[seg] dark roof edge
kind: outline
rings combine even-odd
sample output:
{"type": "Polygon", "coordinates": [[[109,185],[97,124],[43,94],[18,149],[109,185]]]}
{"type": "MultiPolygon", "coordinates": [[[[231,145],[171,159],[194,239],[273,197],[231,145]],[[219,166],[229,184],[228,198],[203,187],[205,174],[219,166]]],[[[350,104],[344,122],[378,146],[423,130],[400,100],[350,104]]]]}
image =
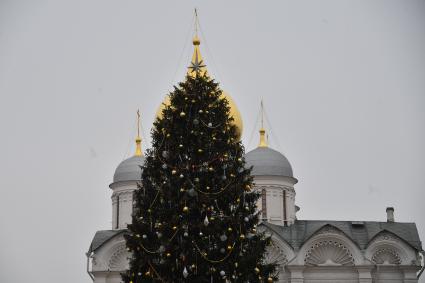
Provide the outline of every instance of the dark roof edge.
{"type": "Polygon", "coordinates": [[[90,252],[94,252],[97,250],[110,240],[115,237],[128,231],[128,229],[120,229],[122,230],[117,230],[116,233],[115,233],[109,237],[104,239],[103,241],[94,248],[93,247],[93,243],[95,239],[97,234],[100,232],[111,232],[115,230],[102,230],[96,231],[96,232],[91,243],[89,247],[88,254],[92,253],[90,252]]]}
{"type": "MultiPolygon", "coordinates": [[[[407,222],[395,222],[395,224],[403,225],[407,225],[412,234],[413,239],[407,239],[403,236],[394,231],[390,227],[382,228],[375,234],[367,239],[367,243],[364,247],[369,247],[371,243],[376,237],[384,232],[387,232],[393,235],[398,239],[399,239],[410,247],[419,252],[423,251],[422,243],[420,240],[418,231],[415,223],[407,222]]],[[[303,246],[307,241],[313,237],[322,229],[327,226],[333,227],[335,229],[339,231],[357,247],[361,250],[360,244],[357,240],[342,230],[336,225],[332,225],[332,223],[344,222],[348,224],[356,221],[340,221],[330,220],[326,221],[320,220],[296,220],[295,225],[304,225],[303,223],[313,222],[324,223],[322,225],[313,231],[302,237],[299,247],[303,246]]],[[[295,249],[295,247],[291,243],[292,239],[286,239],[283,233],[285,229],[293,230],[291,226],[281,226],[274,224],[266,222],[262,222],[258,225],[263,225],[269,229],[292,248],[295,249]]],[[[363,222],[365,225],[370,224],[380,225],[389,222],[367,221],[358,221],[359,222],[363,222]]]]}
{"type": "MultiPolygon", "coordinates": [[[[419,252],[423,251],[422,244],[421,240],[420,242],[419,240],[418,245],[417,247],[413,245],[406,240],[401,237],[394,232],[390,230],[384,228],[382,231],[380,231],[373,236],[368,242],[367,247],[369,247],[372,242],[378,237],[383,233],[388,233],[392,235],[415,250],[419,251],[419,252]]],[[[416,229],[416,232],[418,232],[416,226],[417,225],[414,225],[416,229]]],[[[404,223],[406,224],[416,224],[414,223],[404,223]]]]}

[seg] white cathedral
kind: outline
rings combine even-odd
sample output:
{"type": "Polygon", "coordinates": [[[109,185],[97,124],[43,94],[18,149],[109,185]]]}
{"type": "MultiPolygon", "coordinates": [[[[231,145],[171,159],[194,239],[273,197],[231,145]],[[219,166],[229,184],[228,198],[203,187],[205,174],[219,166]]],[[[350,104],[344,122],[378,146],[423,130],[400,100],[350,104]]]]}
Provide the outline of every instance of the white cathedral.
{"type": "MultiPolygon", "coordinates": [[[[285,156],[267,145],[264,127],[260,131],[260,141],[258,147],[245,155],[246,163],[253,168],[252,173],[254,177],[255,189],[262,193],[258,205],[261,221],[257,230],[264,231],[272,237],[272,243],[267,252],[267,261],[278,263],[279,282],[296,283],[323,283],[328,282],[343,283],[381,283],[385,282],[404,283],[416,283],[423,270],[421,266],[424,254],[415,223],[402,223],[394,221],[394,208],[387,208],[387,222],[314,220],[298,220],[296,214],[299,209],[295,204],[295,184],[299,181],[294,177],[292,166],[285,156]]],[[[109,186],[112,191],[112,228],[96,232],[87,253],[87,272],[95,283],[122,283],[120,273],[128,268],[128,253],[123,235],[126,231],[127,225],[132,222],[133,194],[141,180],[141,166],[144,162],[141,146],[141,139],[139,134],[136,139],[136,155],[121,162],[118,166],[113,177],[113,181],[109,186]]],[[[242,130],[242,120],[236,106],[229,96],[225,94],[230,103],[232,114],[240,134],[242,130]]],[[[200,41],[196,36],[193,41],[194,49],[191,63],[198,63],[203,60],[199,49],[200,41]]],[[[166,99],[162,106],[170,102],[166,99]]],[[[161,116],[161,106],[157,116],[161,116]]]]}

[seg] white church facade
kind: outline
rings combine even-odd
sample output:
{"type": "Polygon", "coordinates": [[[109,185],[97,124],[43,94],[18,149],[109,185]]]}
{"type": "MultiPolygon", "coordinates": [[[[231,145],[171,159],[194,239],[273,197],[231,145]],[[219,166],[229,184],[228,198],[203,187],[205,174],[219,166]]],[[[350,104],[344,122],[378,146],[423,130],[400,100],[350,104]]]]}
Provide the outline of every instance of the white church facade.
{"type": "MultiPolygon", "coordinates": [[[[299,208],[295,205],[296,195],[295,185],[299,181],[294,177],[291,164],[283,154],[269,147],[265,139],[265,130],[261,127],[259,147],[245,154],[247,165],[252,166],[255,188],[262,194],[258,204],[261,220],[257,230],[264,231],[272,237],[272,243],[267,252],[267,261],[278,263],[279,283],[323,283],[327,282],[350,283],[416,283],[423,270],[422,265],[424,254],[415,223],[402,223],[394,221],[394,208],[387,208],[387,222],[314,220],[299,220],[296,215],[299,208]]],[[[126,232],[127,224],[131,223],[133,206],[133,193],[141,179],[141,166],[145,161],[140,147],[141,141],[139,135],[136,140],[136,155],[125,160],[117,167],[110,188],[112,192],[112,227],[107,230],[97,231],[87,253],[87,271],[95,283],[122,283],[120,273],[128,268],[128,254],[123,236],[126,232]]],[[[194,55],[199,56],[199,38],[194,42],[195,48],[194,55]]]]}

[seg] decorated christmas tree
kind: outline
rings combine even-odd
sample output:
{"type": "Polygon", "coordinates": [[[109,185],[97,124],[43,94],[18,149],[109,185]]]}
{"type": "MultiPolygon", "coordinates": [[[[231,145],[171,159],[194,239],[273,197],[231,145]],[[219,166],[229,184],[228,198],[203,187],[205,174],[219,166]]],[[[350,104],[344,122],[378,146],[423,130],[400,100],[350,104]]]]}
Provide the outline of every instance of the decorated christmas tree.
{"type": "Polygon", "coordinates": [[[154,123],[152,134],[152,147],[147,153],[142,175],[142,183],[134,196],[133,221],[126,236],[127,247],[132,256],[130,260],[130,268],[122,277],[126,283],[151,282],[274,282],[275,265],[264,263],[265,250],[270,240],[256,230],[258,219],[256,204],[260,194],[251,190],[253,180],[244,160],[244,148],[240,141],[239,132],[230,113],[229,103],[216,82],[208,76],[199,51],[199,39],[194,38],[195,51],[186,79],[177,86],[169,95],[169,103],[163,107],[161,115],[154,123]]]}

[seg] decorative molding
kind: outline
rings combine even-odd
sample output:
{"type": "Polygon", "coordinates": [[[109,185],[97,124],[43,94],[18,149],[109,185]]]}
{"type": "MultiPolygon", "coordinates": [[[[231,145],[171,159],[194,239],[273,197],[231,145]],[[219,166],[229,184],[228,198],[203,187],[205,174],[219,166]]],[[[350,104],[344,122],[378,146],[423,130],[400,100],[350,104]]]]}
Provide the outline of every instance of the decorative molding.
{"type": "Polygon", "coordinates": [[[134,191],[133,189],[126,189],[124,190],[114,191],[111,196],[111,198],[118,196],[132,196],[134,191]]]}
{"type": "Polygon", "coordinates": [[[323,227],[318,231],[314,234],[316,235],[331,234],[338,235],[346,237],[346,236],[343,232],[336,228],[330,225],[326,225],[323,227]]]}
{"type": "Polygon", "coordinates": [[[376,264],[383,265],[417,265],[417,254],[415,250],[411,247],[403,240],[396,235],[392,233],[387,231],[383,231],[376,235],[373,240],[369,242],[367,250],[365,256],[369,259],[376,264]]]}
{"type": "Polygon", "coordinates": [[[372,257],[372,261],[377,264],[388,265],[399,265],[401,264],[401,260],[400,256],[394,249],[385,247],[384,248],[378,249],[374,254],[372,257]]]}
{"type": "Polygon", "coordinates": [[[370,245],[379,242],[385,242],[389,241],[394,242],[398,242],[400,241],[399,238],[390,233],[386,232],[381,232],[368,244],[370,245]]]}
{"type": "Polygon", "coordinates": [[[354,266],[354,258],[349,249],[344,245],[337,241],[324,240],[316,243],[309,248],[306,253],[304,261],[306,266],[354,266]]]}
{"type": "Polygon", "coordinates": [[[253,190],[256,191],[263,189],[263,188],[268,190],[268,191],[272,190],[281,191],[285,190],[293,194],[294,195],[296,194],[295,189],[292,187],[276,184],[259,184],[255,185],[254,183],[254,187],[253,190]]]}
{"type": "Polygon", "coordinates": [[[110,258],[108,264],[108,266],[109,270],[114,271],[123,271],[127,269],[128,267],[128,258],[130,255],[126,249],[125,245],[120,245],[113,253],[110,258]]]}
{"type": "Polygon", "coordinates": [[[286,255],[280,246],[278,245],[272,240],[270,245],[266,248],[265,262],[270,263],[276,264],[279,266],[283,266],[287,264],[288,263],[288,259],[286,255]]]}

